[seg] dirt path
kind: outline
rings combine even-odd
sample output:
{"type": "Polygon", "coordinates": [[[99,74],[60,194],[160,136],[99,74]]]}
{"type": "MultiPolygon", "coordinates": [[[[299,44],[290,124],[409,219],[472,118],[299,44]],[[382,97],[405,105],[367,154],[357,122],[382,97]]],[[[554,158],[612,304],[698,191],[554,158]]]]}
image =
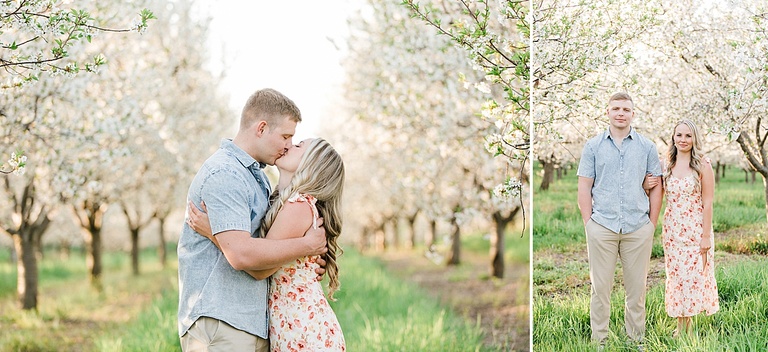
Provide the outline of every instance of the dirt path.
{"type": "Polygon", "coordinates": [[[472,322],[479,321],[481,327],[485,332],[484,345],[504,351],[529,351],[529,268],[527,264],[508,264],[504,279],[488,279],[488,260],[486,256],[469,253],[462,253],[462,264],[457,267],[449,267],[437,265],[425,257],[411,252],[389,252],[379,256],[386,264],[391,272],[406,280],[414,282],[472,322]]]}

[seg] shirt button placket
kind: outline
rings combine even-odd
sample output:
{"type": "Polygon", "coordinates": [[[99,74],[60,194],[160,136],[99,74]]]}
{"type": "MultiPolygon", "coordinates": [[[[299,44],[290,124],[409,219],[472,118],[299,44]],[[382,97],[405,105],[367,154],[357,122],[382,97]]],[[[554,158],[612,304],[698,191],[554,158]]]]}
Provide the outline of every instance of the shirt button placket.
{"type": "Polygon", "coordinates": [[[620,154],[620,160],[619,164],[620,168],[620,176],[619,180],[620,186],[619,198],[620,202],[619,211],[619,224],[620,232],[624,228],[623,215],[624,210],[623,207],[623,203],[624,193],[623,189],[624,179],[624,166],[623,151],[620,154]]]}

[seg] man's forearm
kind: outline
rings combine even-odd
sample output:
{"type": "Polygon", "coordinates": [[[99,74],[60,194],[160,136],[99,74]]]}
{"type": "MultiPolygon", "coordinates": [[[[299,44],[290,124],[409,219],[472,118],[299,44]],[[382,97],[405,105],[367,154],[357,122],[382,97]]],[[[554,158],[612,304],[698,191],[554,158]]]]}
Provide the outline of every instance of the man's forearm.
{"type": "Polygon", "coordinates": [[[581,178],[580,176],[577,191],[577,202],[582,218],[583,224],[585,225],[591,217],[593,208],[592,205],[592,190],[593,180],[586,178],[581,178]]]}
{"type": "Polygon", "coordinates": [[[663,195],[662,187],[656,186],[650,190],[649,197],[649,214],[650,220],[655,227],[657,225],[662,203],[662,199],[663,195]]]}
{"type": "Polygon", "coordinates": [[[305,237],[289,239],[274,240],[259,238],[249,238],[244,241],[236,239],[231,241],[225,239],[219,238],[219,241],[222,246],[222,250],[230,263],[236,270],[258,270],[273,269],[291,261],[310,254],[309,249],[305,243],[305,237]]]}

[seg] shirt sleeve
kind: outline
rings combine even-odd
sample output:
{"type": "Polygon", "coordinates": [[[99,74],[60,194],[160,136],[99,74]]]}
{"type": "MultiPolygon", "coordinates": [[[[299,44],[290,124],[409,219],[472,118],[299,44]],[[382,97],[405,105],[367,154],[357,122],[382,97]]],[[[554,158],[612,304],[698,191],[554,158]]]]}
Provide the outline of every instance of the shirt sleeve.
{"type": "Polygon", "coordinates": [[[207,208],[211,228],[214,235],[223,231],[238,230],[251,233],[251,209],[247,192],[248,188],[242,176],[230,170],[223,169],[212,173],[206,180],[201,190],[201,197],[207,208]]]}
{"type": "Polygon", "coordinates": [[[579,162],[579,166],[577,171],[577,175],[581,177],[592,178],[593,180],[596,176],[595,165],[595,155],[592,146],[588,141],[585,145],[583,149],[581,157],[579,162]]]}
{"type": "Polygon", "coordinates": [[[650,173],[654,176],[662,176],[663,174],[656,145],[654,143],[650,143],[649,151],[647,157],[647,168],[646,173],[650,173]]]}

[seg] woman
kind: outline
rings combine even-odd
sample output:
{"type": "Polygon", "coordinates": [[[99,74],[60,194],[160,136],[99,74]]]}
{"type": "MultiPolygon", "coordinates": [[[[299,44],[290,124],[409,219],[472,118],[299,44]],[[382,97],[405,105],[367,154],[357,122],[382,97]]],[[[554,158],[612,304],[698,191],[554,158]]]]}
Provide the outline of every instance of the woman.
{"type": "MultiPolygon", "coordinates": [[[[692,330],[692,317],[702,312],[711,315],[719,310],[719,303],[714,271],[714,259],[712,222],[714,186],[714,176],[710,161],[702,155],[700,134],[695,124],[689,120],[683,120],[675,126],[667,156],[667,167],[664,173],[662,184],[665,190],[666,207],[663,220],[663,244],[665,256],[666,281],[665,286],[665,307],[668,315],[677,318],[677,328],[672,335],[676,336],[682,332],[690,334],[692,330]]],[[[646,182],[647,188],[652,188],[656,182],[646,182]]]]}
{"type": "MultiPolygon", "coordinates": [[[[275,233],[305,233],[310,226],[317,227],[319,218],[326,230],[328,249],[326,256],[326,273],[329,278],[329,298],[333,300],[333,293],[339,289],[337,258],[341,251],[336,242],[342,228],[341,201],[344,179],[343,160],[327,141],[318,138],[305,140],[293,146],[275,162],[280,172],[278,186],[272,196],[272,205],[265,217],[261,230],[263,236],[274,239],[275,233]],[[274,228],[288,229],[284,231],[269,231],[274,228]]],[[[269,301],[270,319],[270,351],[280,351],[305,350],[346,351],[344,338],[337,319],[326,299],[315,272],[318,256],[302,258],[278,268],[248,272],[257,279],[271,276],[269,301]]],[[[207,215],[193,206],[190,215],[190,225],[197,231],[218,244],[211,231],[207,215]]]]}

